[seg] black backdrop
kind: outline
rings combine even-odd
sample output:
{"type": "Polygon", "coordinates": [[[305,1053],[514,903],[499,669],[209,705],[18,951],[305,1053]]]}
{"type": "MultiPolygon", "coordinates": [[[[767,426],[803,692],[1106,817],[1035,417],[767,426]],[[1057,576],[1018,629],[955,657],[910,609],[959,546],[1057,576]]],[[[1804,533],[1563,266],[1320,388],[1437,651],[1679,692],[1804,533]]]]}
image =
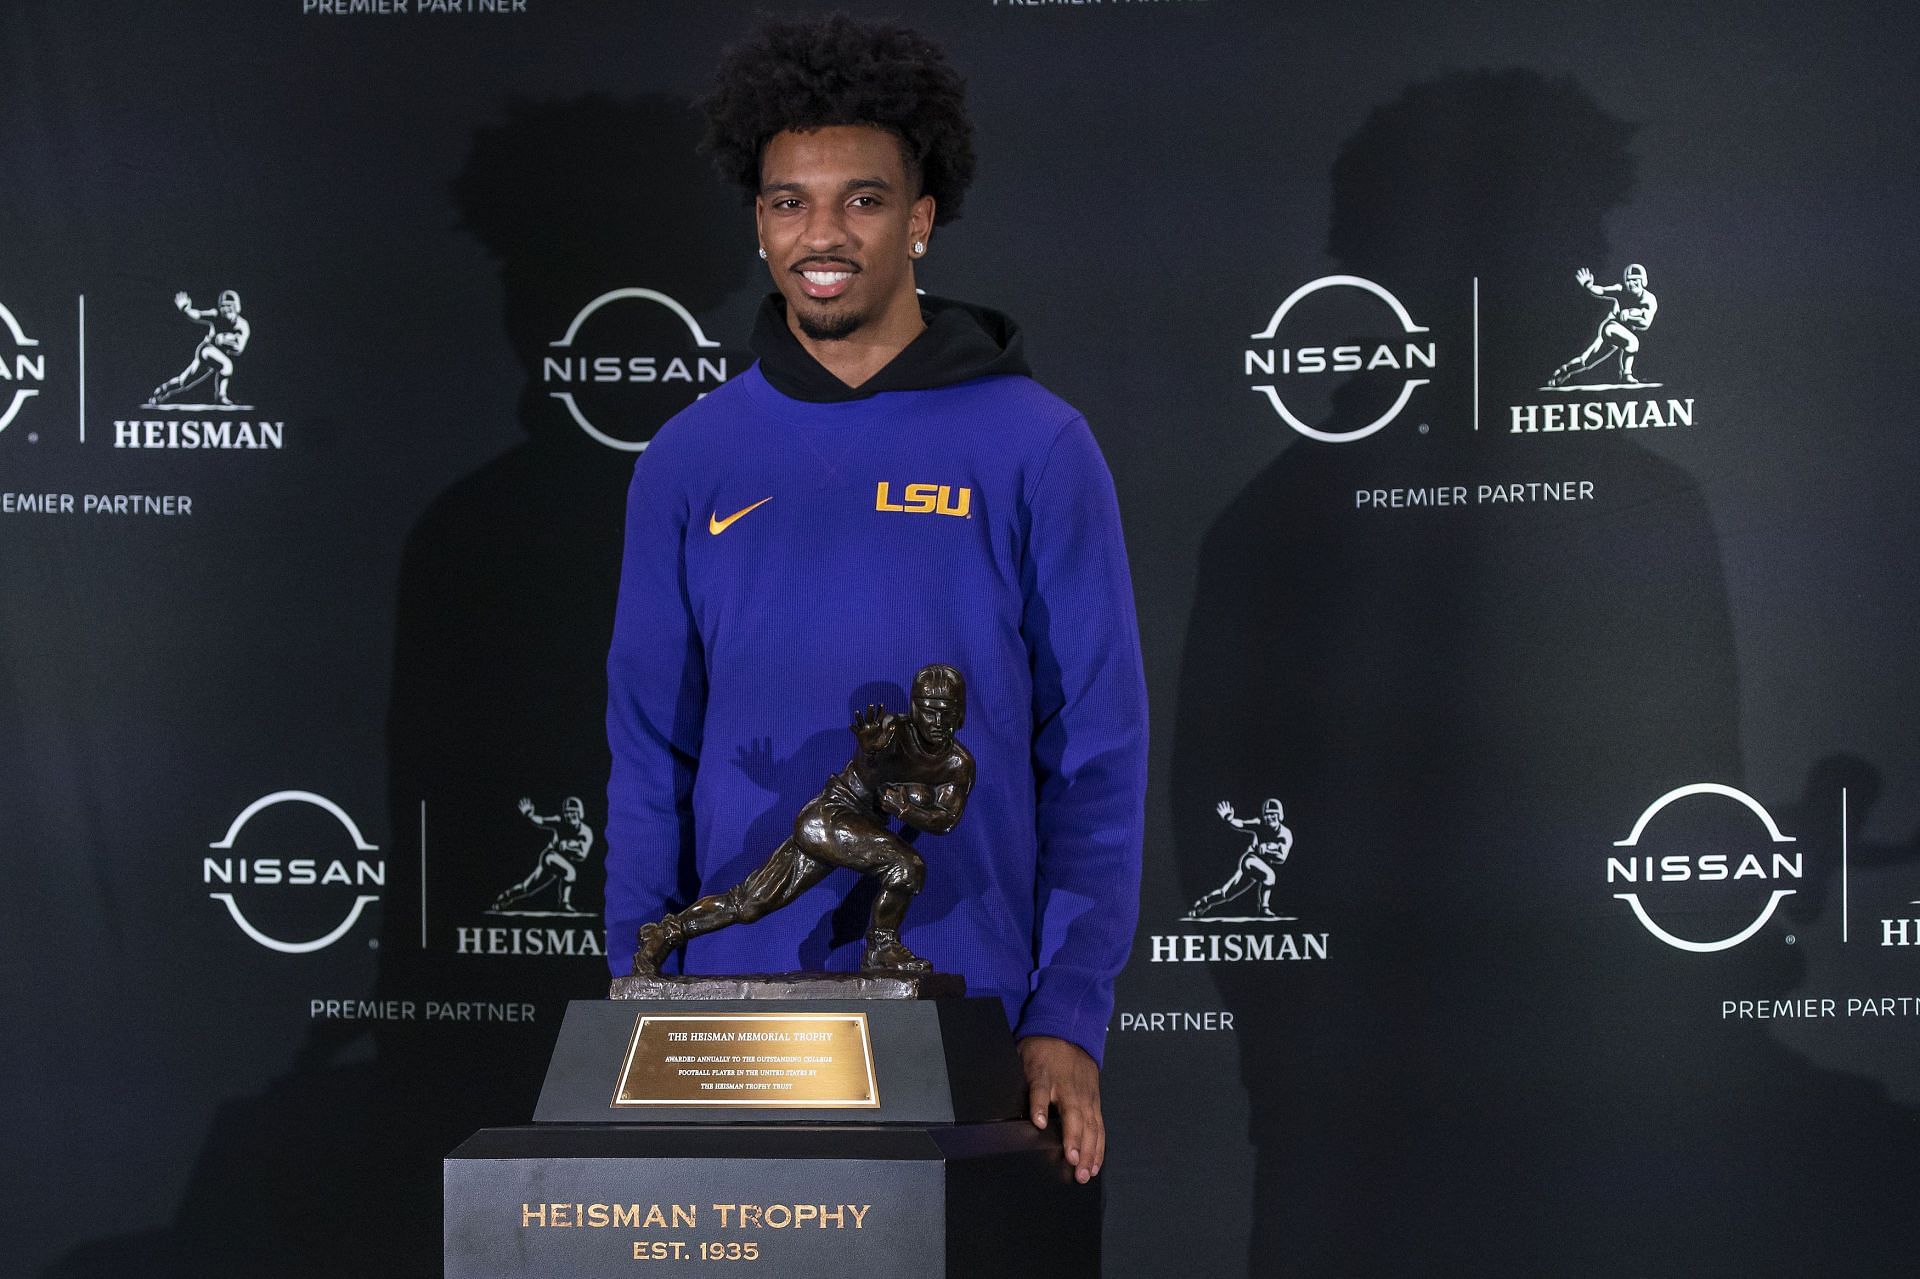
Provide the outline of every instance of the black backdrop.
{"type": "MultiPolygon", "coordinates": [[[[1914,22],[1893,5],[1013,3],[854,8],[912,20],[968,74],[983,163],[965,222],[936,233],[921,283],[1015,313],[1042,379],[1088,414],[1121,490],[1149,669],[1155,741],[1141,931],[1110,1034],[1108,1271],[1115,1274],[1895,1274],[1909,1269],[1907,1202],[1920,1170],[1920,782],[1913,580],[1914,22]],[[1626,386],[1617,355],[1550,389],[1615,307],[1574,278],[1616,285],[1636,262],[1659,303],[1626,386]],[[1183,921],[1254,837],[1228,827],[1276,798],[1294,843],[1262,914],[1253,892],[1183,921]],[[1338,347],[1364,367],[1314,371],[1314,350],[1338,347]]],[[[0,833],[7,859],[4,1269],[30,1275],[435,1273],[439,1156],[475,1126],[525,1120],[565,999],[600,993],[598,844],[577,899],[490,909],[536,862],[547,835],[527,821],[580,796],[596,836],[603,820],[602,673],[630,448],[713,378],[736,372],[761,276],[747,215],[693,155],[692,97],[752,11],[734,3],[335,4],[217,0],[186,6],[16,1],[0,13],[0,833]],[[221,408],[207,383],[143,408],[209,329],[173,307],[211,308],[227,289],[252,329],[221,408]]]]}

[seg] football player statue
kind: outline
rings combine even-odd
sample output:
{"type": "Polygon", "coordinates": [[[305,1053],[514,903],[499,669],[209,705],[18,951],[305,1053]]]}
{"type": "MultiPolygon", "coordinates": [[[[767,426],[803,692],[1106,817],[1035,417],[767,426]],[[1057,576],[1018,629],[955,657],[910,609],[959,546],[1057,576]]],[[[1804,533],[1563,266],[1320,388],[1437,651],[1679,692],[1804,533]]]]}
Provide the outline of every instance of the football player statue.
{"type": "Polygon", "coordinates": [[[953,736],[966,717],[963,676],[950,665],[928,665],[913,678],[910,713],[901,716],[874,704],[855,714],[851,728],[858,744],[852,758],[797,815],[792,836],[780,844],[761,867],[726,892],[702,897],[683,910],[640,927],[633,974],[655,975],[663,959],[690,938],[738,923],[749,923],[792,902],[836,867],[850,867],[878,880],[863,953],[863,970],[920,973],[931,971],[931,964],[904,946],[899,934],[907,909],[924,883],[925,862],[889,823],[894,817],[912,829],[940,835],[951,831],[960,819],[976,773],[973,757],[953,736]]]}

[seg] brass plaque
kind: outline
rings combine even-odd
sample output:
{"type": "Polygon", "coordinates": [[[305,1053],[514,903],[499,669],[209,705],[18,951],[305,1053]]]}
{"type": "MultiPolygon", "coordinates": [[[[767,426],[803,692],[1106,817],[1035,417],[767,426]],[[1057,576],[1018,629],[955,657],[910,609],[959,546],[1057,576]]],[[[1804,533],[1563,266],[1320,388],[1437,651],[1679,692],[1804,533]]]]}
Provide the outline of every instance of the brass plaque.
{"type": "Polygon", "coordinates": [[[611,1107],[678,1106],[767,1107],[879,1107],[866,1013],[762,1014],[711,1013],[662,1015],[640,1014],[612,1100],[611,1107]]]}

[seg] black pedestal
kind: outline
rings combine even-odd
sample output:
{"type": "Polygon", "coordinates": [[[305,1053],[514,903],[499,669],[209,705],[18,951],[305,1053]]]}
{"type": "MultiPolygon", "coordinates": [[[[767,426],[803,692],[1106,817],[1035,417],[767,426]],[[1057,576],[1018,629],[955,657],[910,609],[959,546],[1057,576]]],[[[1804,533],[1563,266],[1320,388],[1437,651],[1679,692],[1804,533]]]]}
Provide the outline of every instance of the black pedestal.
{"type": "Polygon", "coordinates": [[[679,1274],[736,1273],[791,1278],[890,1279],[895,1276],[1097,1276],[1099,1269],[1101,1191],[1075,1182],[1056,1127],[1041,1133],[1023,1118],[1024,1084],[1002,1007],[996,999],[576,1000],[568,1009],[532,1126],[483,1129],[444,1160],[445,1272],[449,1279],[549,1279],[643,1272],[665,1263],[679,1274]],[[616,1102],[642,1017],[735,1026],[742,1018],[819,1017],[856,1012],[871,1054],[870,1099],[860,1108],[818,1105],[802,1110],[731,1104],[650,1105],[643,1114],[616,1102]]]}
{"type": "Polygon", "coordinates": [[[445,1275],[450,1279],[538,1276],[547,1279],[643,1273],[668,1263],[676,1274],[747,1273],[791,1279],[916,1276],[1099,1275],[1100,1191],[1075,1182],[1057,1141],[1023,1121],[971,1125],[885,1126],[818,1125],[630,1126],[543,1125],[482,1130],[446,1159],[445,1275]]]}

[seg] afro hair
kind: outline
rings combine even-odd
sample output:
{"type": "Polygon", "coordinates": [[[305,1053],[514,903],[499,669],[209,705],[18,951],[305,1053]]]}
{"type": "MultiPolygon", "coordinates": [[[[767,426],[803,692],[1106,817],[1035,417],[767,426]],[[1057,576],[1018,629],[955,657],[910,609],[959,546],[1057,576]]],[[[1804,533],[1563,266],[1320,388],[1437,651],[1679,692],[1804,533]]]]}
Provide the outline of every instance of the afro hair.
{"type": "Polygon", "coordinates": [[[711,95],[702,103],[709,122],[703,146],[726,180],[741,187],[751,199],[760,189],[762,152],[770,139],[782,131],[866,124],[889,131],[900,140],[909,174],[918,177],[921,193],[934,197],[939,222],[956,221],[975,166],[963,82],[937,47],[910,29],[862,25],[841,13],[817,21],[765,24],[747,42],[726,50],[711,95]]]}

